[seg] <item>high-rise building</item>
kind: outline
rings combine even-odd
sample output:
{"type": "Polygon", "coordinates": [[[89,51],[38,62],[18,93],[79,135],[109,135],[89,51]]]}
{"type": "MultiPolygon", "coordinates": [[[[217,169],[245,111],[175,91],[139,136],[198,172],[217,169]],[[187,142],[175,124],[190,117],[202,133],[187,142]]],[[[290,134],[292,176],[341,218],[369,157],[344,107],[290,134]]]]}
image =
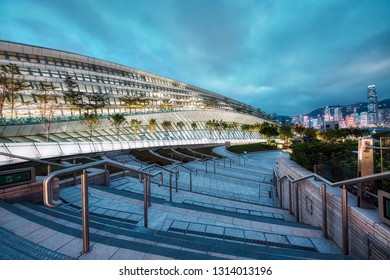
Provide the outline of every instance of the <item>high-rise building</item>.
{"type": "Polygon", "coordinates": [[[361,112],[360,117],[360,127],[364,127],[363,128],[368,126],[368,113],[366,112],[361,112]]]}
{"type": "Polygon", "coordinates": [[[326,122],[330,121],[331,117],[331,114],[330,109],[327,105],[324,110],[324,121],[326,122]]]}
{"type": "Polygon", "coordinates": [[[341,108],[340,107],[336,107],[335,109],[334,107],[334,121],[338,121],[342,120],[343,117],[342,116],[341,108]]]}
{"type": "Polygon", "coordinates": [[[367,120],[368,122],[368,126],[376,126],[378,123],[378,105],[377,94],[375,85],[369,85],[367,91],[368,112],[368,116],[367,120]]]}

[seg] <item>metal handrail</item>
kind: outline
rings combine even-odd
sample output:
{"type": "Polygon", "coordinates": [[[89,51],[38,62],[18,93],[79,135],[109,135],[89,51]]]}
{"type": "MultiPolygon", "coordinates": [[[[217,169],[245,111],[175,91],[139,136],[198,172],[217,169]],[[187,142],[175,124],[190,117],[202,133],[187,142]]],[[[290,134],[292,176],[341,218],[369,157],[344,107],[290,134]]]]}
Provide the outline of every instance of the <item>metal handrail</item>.
{"type": "Polygon", "coordinates": [[[226,163],[225,160],[228,159],[230,163],[230,169],[232,166],[232,162],[234,162],[234,160],[228,157],[223,157],[224,167],[226,167],[226,163]]]}
{"type": "Polygon", "coordinates": [[[204,157],[213,159],[217,159],[216,157],[201,153],[193,150],[189,148],[187,148],[188,150],[195,154],[198,154],[204,157]]]}
{"type": "MultiPolygon", "coordinates": [[[[140,171],[144,171],[147,170],[151,168],[157,168],[161,169],[170,173],[169,180],[169,188],[170,198],[170,202],[172,202],[172,178],[173,174],[175,174],[176,186],[176,192],[178,192],[178,183],[179,171],[177,171],[175,172],[167,168],[161,166],[155,163],[150,165],[149,165],[140,169],[140,171]]],[[[141,182],[141,175],[139,175],[139,178],[141,182]]],[[[162,184],[162,179],[161,182],[159,185],[160,187],[162,184]]]]}
{"type": "Polygon", "coordinates": [[[192,172],[195,172],[196,177],[198,175],[198,171],[197,169],[193,169],[183,165],[183,163],[178,163],[180,164],[175,164],[175,166],[170,170],[179,169],[177,168],[181,167],[190,171],[190,192],[192,192],[192,172]]]}
{"type": "Polygon", "coordinates": [[[152,174],[135,169],[129,167],[109,159],[105,159],[95,162],[93,162],[81,165],[73,166],[66,166],[67,168],[53,172],[49,175],[44,178],[43,183],[43,197],[44,203],[47,207],[54,208],[59,206],[63,203],[59,200],[55,201],[53,198],[52,186],[51,185],[54,178],[58,177],[65,174],[72,173],[86,169],[98,166],[105,165],[105,164],[132,172],[145,176],[150,177],[154,177],[158,175],[163,172],[157,172],[159,173],[152,174]]]}
{"type": "Polygon", "coordinates": [[[196,172],[196,175],[198,170],[197,169],[193,169],[183,165],[185,163],[176,163],[172,165],[176,166],[173,168],[180,167],[181,167],[185,169],[189,170],[193,172],[196,172]]]}
{"type": "Polygon", "coordinates": [[[219,162],[216,161],[210,158],[206,159],[198,159],[194,161],[201,162],[202,162],[203,166],[204,164],[206,169],[205,172],[208,173],[208,167],[207,163],[208,161],[212,161],[214,164],[214,174],[216,174],[216,165],[217,163],[219,167],[219,162]]]}
{"type": "Polygon", "coordinates": [[[150,204],[150,183],[151,177],[154,177],[160,174],[160,183],[162,183],[163,177],[162,171],[152,174],[138,170],[108,159],[104,159],[104,160],[71,167],[53,172],[44,178],[43,183],[43,199],[45,206],[52,208],[58,207],[63,203],[59,200],[53,200],[53,191],[52,184],[55,178],[65,174],[77,172],[82,170],[83,174],[81,175],[82,197],[82,217],[83,239],[83,253],[86,253],[90,251],[89,231],[88,187],[88,176],[86,170],[93,167],[104,165],[108,165],[129,171],[143,176],[144,190],[144,227],[148,227],[148,198],[150,204]]]}
{"type": "Polygon", "coordinates": [[[247,159],[242,155],[238,155],[235,157],[238,157],[239,161],[239,165],[241,165],[241,158],[243,158],[244,164],[245,166],[245,162],[247,159]]]}
{"type": "Polygon", "coordinates": [[[384,147],[370,146],[366,146],[366,148],[368,148],[380,150],[390,150],[390,147],[384,147]]]}
{"type": "MultiPolygon", "coordinates": [[[[331,182],[323,177],[319,175],[314,173],[295,179],[288,175],[288,174],[282,177],[279,177],[276,168],[277,164],[276,163],[273,169],[274,180],[274,185],[277,190],[277,184],[280,183],[280,195],[279,199],[281,200],[280,204],[282,209],[282,189],[281,180],[288,179],[289,183],[289,187],[290,197],[289,195],[290,203],[289,207],[290,209],[290,213],[292,213],[291,189],[292,184],[296,184],[295,191],[296,189],[296,216],[299,223],[299,188],[297,183],[310,179],[314,178],[321,182],[322,204],[322,222],[323,236],[327,239],[327,193],[326,186],[334,187],[338,187],[343,186],[342,191],[342,240],[343,254],[348,255],[349,253],[349,246],[348,223],[348,202],[347,191],[346,186],[353,185],[370,181],[384,179],[390,177],[390,171],[365,176],[336,182],[331,182]]],[[[369,194],[375,196],[375,195],[371,193],[369,194]]]]}

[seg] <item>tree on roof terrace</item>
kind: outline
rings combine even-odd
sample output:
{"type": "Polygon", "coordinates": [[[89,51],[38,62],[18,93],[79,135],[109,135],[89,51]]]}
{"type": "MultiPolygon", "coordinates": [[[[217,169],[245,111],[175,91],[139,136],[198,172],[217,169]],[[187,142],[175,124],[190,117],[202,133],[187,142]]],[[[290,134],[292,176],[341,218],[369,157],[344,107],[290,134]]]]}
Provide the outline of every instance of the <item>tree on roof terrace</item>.
{"type": "Polygon", "coordinates": [[[184,122],[180,121],[176,123],[176,127],[177,126],[179,130],[182,130],[185,126],[184,122]]]}
{"type": "Polygon", "coordinates": [[[100,120],[96,114],[84,112],[83,116],[81,119],[82,123],[87,127],[90,133],[90,141],[92,141],[93,133],[99,125],[100,124],[100,120]]]}
{"type": "Polygon", "coordinates": [[[121,127],[123,127],[127,122],[123,114],[114,114],[109,117],[110,124],[115,128],[117,139],[119,142],[119,135],[121,127]]]}
{"type": "Polygon", "coordinates": [[[153,133],[155,133],[157,128],[157,123],[156,119],[153,119],[153,118],[149,120],[148,125],[149,130],[153,133]]]}
{"type": "Polygon", "coordinates": [[[107,93],[103,93],[100,86],[99,88],[98,86],[98,91],[91,93],[88,96],[89,102],[86,106],[86,109],[92,109],[96,115],[98,109],[101,108],[105,107],[105,106],[108,102],[108,100],[107,93]]]}
{"type": "Polygon", "coordinates": [[[131,127],[134,132],[137,133],[140,131],[142,123],[142,121],[135,119],[131,119],[130,124],[131,127]]]}
{"type": "Polygon", "coordinates": [[[172,129],[172,125],[171,121],[168,121],[166,120],[162,122],[162,126],[165,131],[165,134],[168,135],[168,132],[172,129]]]}
{"type": "Polygon", "coordinates": [[[79,115],[81,115],[81,109],[83,106],[82,95],[80,91],[78,89],[78,84],[69,76],[67,76],[64,80],[65,85],[66,89],[63,93],[65,101],[69,105],[72,117],[74,115],[76,110],[79,110],[79,115]]]}
{"type": "Polygon", "coordinates": [[[211,138],[213,129],[213,122],[210,120],[208,120],[207,122],[206,120],[205,127],[208,131],[209,135],[209,138],[211,138]]]}
{"type": "Polygon", "coordinates": [[[15,108],[16,102],[20,97],[19,92],[29,88],[26,81],[20,71],[19,67],[15,64],[11,63],[7,65],[1,65],[0,68],[0,115],[3,119],[3,112],[4,106],[7,102],[9,104],[11,112],[10,118],[13,119],[15,108]]]}
{"type": "Polygon", "coordinates": [[[198,127],[196,122],[192,122],[191,125],[192,130],[195,131],[197,128],[198,127]]]}
{"type": "Polygon", "coordinates": [[[37,102],[41,117],[40,118],[40,123],[44,128],[46,132],[46,139],[49,143],[50,132],[50,128],[53,121],[56,108],[58,108],[57,98],[59,98],[59,95],[55,93],[56,88],[50,83],[38,82],[36,92],[32,94],[37,102]]]}
{"type": "Polygon", "coordinates": [[[120,97],[120,99],[125,105],[129,110],[130,115],[131,114],[131,110],[134,109],[139,108],[142,103],[141,97],[137,96],[132,96],[127,95],[120,97]]]}
{"type": "Polygon", "coordinates": [[[227,126],[228,131],[228,135],[229,137],[231,136],[231,132],[238,129],[238,125],[239,126],[237,122],[230,122],[232,123],[228,123],[228,128],[227,126]]]}
{"type": "Polygon", "coordinates": [[[162,110],[169,110],[172,106],[172,104],[171,104],[169,99],[164,99],[161,101],[160,108],[162,110]]]}

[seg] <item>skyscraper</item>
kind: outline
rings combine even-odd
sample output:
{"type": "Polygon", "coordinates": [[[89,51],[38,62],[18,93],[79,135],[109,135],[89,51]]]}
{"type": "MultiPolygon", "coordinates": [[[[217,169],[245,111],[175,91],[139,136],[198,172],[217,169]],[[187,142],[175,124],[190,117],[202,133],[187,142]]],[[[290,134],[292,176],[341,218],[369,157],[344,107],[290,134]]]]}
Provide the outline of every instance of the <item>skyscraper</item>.
{"type": "Polygon", "coordinates": [[[336,107],[335,109],[334,107],[334,121],[338,121],[342,120],[343,117],[342,116],[341,108],[340,107],[336,107]]]}
{"type": "Polygon", "coordinates": [[[368,126],[376,126],[378,123],[378,105],[377,94],[375,85],[369,85],[367,91],[368,112],[367,120],[368,124],[368,126]]]}
{"type": "Polygon", "coordinates": [[[330,121],[331,117],[331,114],[330,109],[327,105],[324,110],[324,122],[326,122],[330,121]]]}

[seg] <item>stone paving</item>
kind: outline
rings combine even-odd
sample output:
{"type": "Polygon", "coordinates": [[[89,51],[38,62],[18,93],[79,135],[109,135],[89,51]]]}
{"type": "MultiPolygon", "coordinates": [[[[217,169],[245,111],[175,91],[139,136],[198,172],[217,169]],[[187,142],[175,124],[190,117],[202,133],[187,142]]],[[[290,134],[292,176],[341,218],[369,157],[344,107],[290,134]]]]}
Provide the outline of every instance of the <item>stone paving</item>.
{"type": "MultiPolygon", "coordinates": [[[[225,164],[220,159],[214,175],[210,164],[207,174],[202,163],[188,163],[187,166],[198,169],[198,176],[192,176],[193,192],[189,191],[189,171],[181,170],[178,182],[178,193],[174,188],[172,204],[169,200],[169,173],[164,172],[164,186],[159,187],[152,182],[152,205],[148,209],[148,228],[144,229],[143,186],[137,178],[125,177],[111,180],[110,187],[90,186],[89,194],[90,215],[91,219],[92,251],[87,254],[80,254],[82,245],[80,226],[80,185],[61,189],[61,197],[68,205],[53,209],[24,203],[0,207],[0,227],[42,247],[59,253],[52,258],[101,259],[253,259],[259,258],[288,259],[323,258],[331,259],[342,258],[341,251],[332,241],[322,238],[322,231],[318,228],[298,223],[287,211],[274,206],[279,204],[274,196],[270,180],[272,176],[272,168],[278,157],[285,155],[278,151],[248,154],[238,162],[237,156],[228,152],[222,147],[217,147],[214,152],[233,159],[232,166],[225,164]]],[[[2,246],[0,242],[0,255],[2,246]]]]}

